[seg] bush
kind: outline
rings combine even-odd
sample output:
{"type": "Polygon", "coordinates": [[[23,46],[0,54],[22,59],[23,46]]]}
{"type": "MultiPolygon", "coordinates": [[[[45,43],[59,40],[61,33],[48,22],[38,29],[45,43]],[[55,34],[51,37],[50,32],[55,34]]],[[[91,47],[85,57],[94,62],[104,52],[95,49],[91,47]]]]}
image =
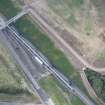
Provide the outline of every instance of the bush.
{"type": "Polygon", "coordinates": [[[87,69],[85,72],[87,76],[87,78],[89,81],[94,90],[99,97],[105,102],[105,75],[102,75],[94,71],[87,69]]]}

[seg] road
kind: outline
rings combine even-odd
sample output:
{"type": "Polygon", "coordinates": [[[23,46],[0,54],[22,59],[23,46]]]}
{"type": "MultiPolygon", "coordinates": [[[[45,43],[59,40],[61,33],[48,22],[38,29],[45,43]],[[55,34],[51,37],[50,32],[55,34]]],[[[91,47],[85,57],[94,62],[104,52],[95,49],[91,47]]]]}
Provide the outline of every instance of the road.
{"type": "Polygon", "coordinates": [[[27,49],[32,55],[33,56],[39,57],[37,58],[42,62],[44,63],[40,65],[47,67],[46,68],[50,71],[49,72],[53,73],[54,76],[62,83],[63,83],[63,86],[64,84],[66,88],[69,89],[70,92],[74,93],[79,96],[80,99],[87,105],[95,105],[85,94],[81,92],[79,88],[78,88],[73,84],[71,85],[69,81],[71,80],[69,80],[62,74],[49,63],[38,54],[38,50],[37,53],[34,47],[33,49],[31,45],[30,47],[30,44],[26,42],[25,41],[22,37],[22,36],[19,35],[19,33],[17,33],[16,29],[15,31],[13,27],[8,27],[11,32],[11,34],[12,32],[14,36],[12,37],[14,37],[20,42],[18,43],[24,44],[25,48],[27,47],[27,49]]]}
{"type": "Polygon", "coordinates": [[[39,15],[37,11],[39,10],[37,10],[32,8],[30,9],[31,17],[33,15],[35,19],[33,20],[37,20],[39,25],[43,27],[49,34],[54,36],[55,38],[59,40],[59,42],[63,44],[66,48],[66,49],[70,49],[69,50],[76,58],[77,59],[84,65],[83,70],[86,68],[89,68],[98,72],[102,72],[101,73],[105,72],[105,68],[98,68],[90,64],[85,60],[82,58],[83,57],[79,55],[66,41],[60,37],[61,36],[57,34],[60,34],[52,28],[48,23],[47,25],[47,22],[43,20],[43,18],[39,15]]]}

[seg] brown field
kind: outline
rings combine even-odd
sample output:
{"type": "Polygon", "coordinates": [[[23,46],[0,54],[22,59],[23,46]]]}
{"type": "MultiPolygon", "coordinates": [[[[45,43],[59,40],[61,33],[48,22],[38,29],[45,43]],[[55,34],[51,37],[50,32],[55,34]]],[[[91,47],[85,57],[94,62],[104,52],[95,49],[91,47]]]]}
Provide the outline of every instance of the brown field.
{"type": "Polygon", "coordinates": [[[104,22],[105,14],[104,12],[105,6],[104,0],[64,0],[41,0],[36,3],[33,4],[35,8],[35,5],[37,5],[36,7],[43,18],[53,27],[60,33],[59,35],[71,46],[84,58],[92,64],[98,67],[104,67],[105,63],[105,25],[104,27],[105,21],[104,22]]]}

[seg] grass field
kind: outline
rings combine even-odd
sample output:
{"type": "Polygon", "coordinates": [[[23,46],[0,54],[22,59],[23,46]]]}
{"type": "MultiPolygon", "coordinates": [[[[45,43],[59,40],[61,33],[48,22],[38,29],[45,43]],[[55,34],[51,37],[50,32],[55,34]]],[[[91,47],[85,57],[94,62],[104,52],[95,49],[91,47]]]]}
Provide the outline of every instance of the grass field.
{"type": "MultiPolygon", "coordinates": [[[[88,1],[84,0],[46,0],[49,7],[54,12],[59,16],[71,27],[75,29],[79,29],[79,31],[83,31],[85,34],[88,33],[90,34],[92,30],[92,21],[91,17],[90,12],[91,5],[88,4],[88,1]],[[82,25],[81,26],[81,27],[78,26],[82,25]]],[[[95,0],[91,0],[93,1],[95,0]]]]}
{"type": "Polygon", "coordinates": [[[60,16],[72,26],[75,26],[77,23],[77,19],[75,14],[74,13],[75,11],[81,9],[84,3],[84,0],[46,0],[48,4],[49,7],[56,13],[60,16]]]}
{"type": "Polygon", "coordinates": [[[55,78],[51,76],[49,76],[45,78],[41,80],[40,79],[40,83],[41,85],[52,99],[54,101],[55,105],[85,105],[79,100],[81,99],[79,99],[75,96],[72,95],[72,93],[69,97],[67,93],[67,92],[62,89],[59,84],[57,80],[53,79],[55,78]]]}
{"type": "Polygon", "coordinates": [[[10,1],[12,0],[0,0],[0,13],[1,13],[8,19],[9,19],[14,16],[18,13],[20,9],[18,7],[14,6],[14,4],[10,1]]]}

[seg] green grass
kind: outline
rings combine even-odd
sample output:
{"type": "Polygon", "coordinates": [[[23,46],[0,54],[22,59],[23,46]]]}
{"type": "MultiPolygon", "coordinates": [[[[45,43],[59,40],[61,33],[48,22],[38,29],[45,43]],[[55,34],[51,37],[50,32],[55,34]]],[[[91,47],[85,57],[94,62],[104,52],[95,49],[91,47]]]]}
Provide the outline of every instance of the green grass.
{"type": "Polygon", "coordinates": [[[52,0],[54,1],[50,0],[47,0],[47,1],[49,5],[49,6],[53,7],[54,10],[54,6],[61,5],[64,7],[68,7],[69,10],[75,8],[80,8],[81,6],[82,4],[83,6],[84,0],[52,0]]]}
{"type": "Polygon", "coordinates": [[[10,1],[12,0],[0,0],[0,13],[2,14],[8,19],[14,16],[18,13],[20,9],[19,8],[14,6],[14,4],[10,1]]]}
{"type": "Polygon", "coordinates": [[[71,100],[72,105],[86,105],[78,98],[80,97],[74,96],[73,96],[71,100]]]}
{"type": "Polygon", "coordinates": [[[84,105],[80,100],[78,97],[74,96],[71,94],[71,96],[68,96],[68,95],[67,91],[64,91],[60,86],[57,80],[56,80],[51,76],[49,76],[45,78],[41,80],[40,79],[40,83],[41,85],[52,99],[54,101],[55,105],[84,105]]]}

